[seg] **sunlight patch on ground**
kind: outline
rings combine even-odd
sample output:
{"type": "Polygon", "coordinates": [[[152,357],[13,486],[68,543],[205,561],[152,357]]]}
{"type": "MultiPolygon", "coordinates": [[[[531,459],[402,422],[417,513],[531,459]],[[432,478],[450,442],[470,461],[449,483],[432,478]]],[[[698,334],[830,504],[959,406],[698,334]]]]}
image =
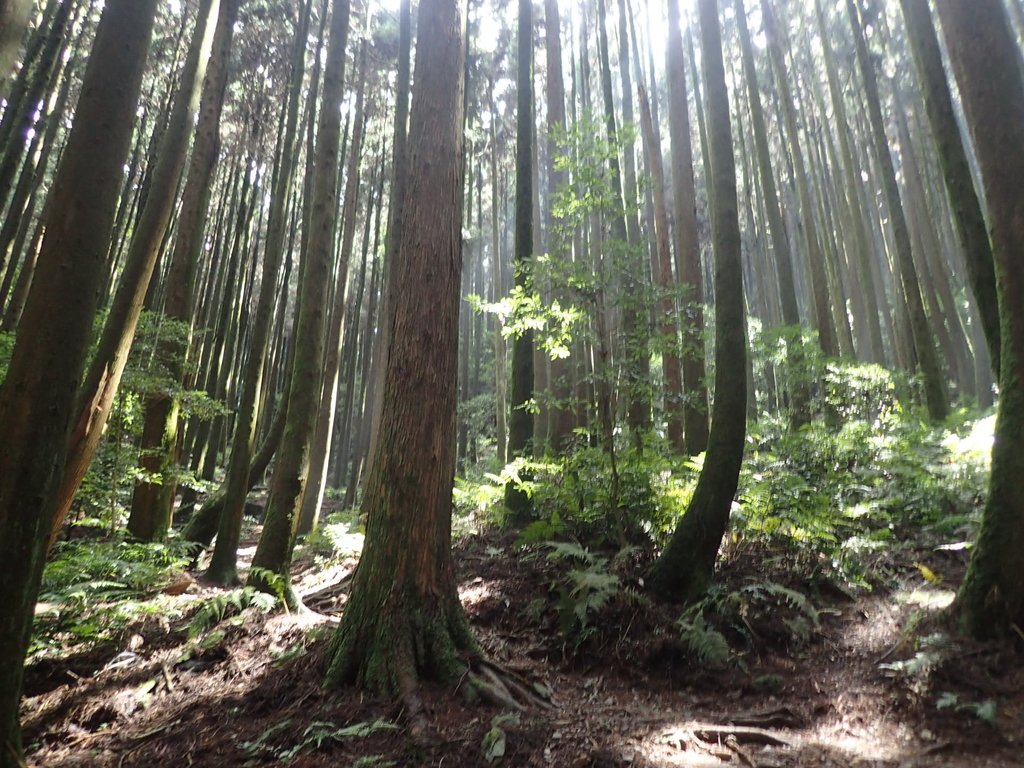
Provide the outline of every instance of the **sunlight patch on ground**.
{"type": "Polygon", "coordinates": [[[816,730],[798,742],[801,752],[822,752],[834,760],[841,758],[846,765],[876,764],[872,761],[887,761],[900,762],[919,755],[923,751],[912,731],[908,727],[879,720],[861,725],[847,722],[832,723],[816,730]]]}
{"type": "Polygon", "coordinates": [[[459,589],[459,597],[464,607],[469,608],[476,606],[484,602],[490,598],[494,591],[494,582],[486,581],[481,577],[476,577],[474,580],[466,584],[461,585],[459,589]]]}
{"type": "Polygon", "coordinates": [[[917,589],[915,590],[906,590],[896,593],[895,600],[900,603],[913,605],[926,610],[942,610],[950,606],[956,597],[956,593],[950,590],[932,589],[917,589]]]}

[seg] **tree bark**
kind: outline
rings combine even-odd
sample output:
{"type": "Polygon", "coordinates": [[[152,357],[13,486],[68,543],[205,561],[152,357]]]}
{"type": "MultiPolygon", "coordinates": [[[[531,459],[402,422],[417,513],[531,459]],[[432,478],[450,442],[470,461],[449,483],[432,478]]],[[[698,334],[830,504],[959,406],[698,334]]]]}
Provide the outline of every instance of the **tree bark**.
{"type": "Polygon", "coordinates": [[[391,346],[387,361],[380,437],[362,505],[368,517],[365,547],[353,581],[352,596],[335,639],[328,683],[355,684],[374,692],[403,697],[414,706],[410,716],[416,721],[415,690],[421,676],[452,683],[466,672],[465,657],[479,654],[457,595],[451,548],[451,495],[455,474],[456,390],[459,294],[462,255],[463,157],[464,12],[460,0],[422,0],[409,140],[409,175],[400,243],[395,264],[397,274],[391,346]]]}
{"type": "Polygon", "coordinates": [[[988,207],[1001,323],[1000,399],[998,406],[989,490],[979,538],[954,608],[964,631],[978,638],[1015,634],[1024,623],[1024,519],[1024,485],[1019,481],[1024,471],[1024,305],[1020,302],[1024,292],[1024,200],[1019,183],[1024,176],[1024,157],[1018,150],[1024,143],[1024,78],[1019,67],[1019,48],[1013,39],[1001,0],[978,0],[969,4],[947,0],[935,2],[979,163],[988,207]]]}
{"type": "Polygon", "coordinates": [[[742,461],[746,422],[746,371],[745,320],[735,165],[717,0],[697,0],[707,89],[712,183],[712,220],[715,260],[716,379],[712,421],[707,454],[691,503],[651,572],[651,589],[660,596],[690,603],[703,595],[711,581],[716,557],[727,526],[742,461]]]}
{"type": "Polygon", "coordinates": [[[290,585],[290,567],[296,528],[308,476],[308,451],[316,423],[324,359],[327,295],[335,236],[337,187],[340,156],[341,115],[338,106],[342,102],[350,12],[350,0],[333,0],[330,35],[324,71],[324,83],[316,144],[308,246],[306,250],[299,308],[294,330],[295,348],[288,399],[288,416],[269,491],[264,527],[253,561],[248,583],[272,594],[277,591],[258,569],[275,573],[285,581],[287,601],[294,607],[298,604],[290,585]]]}
{"type": "Polygon", "coordinates": [[[157,0],[108,0],[98,29],[68,143],[55,178],[47,213],[46,233],[7,374],[0,388],[0,424],[4,438],[0,450],[0,557],[7,566],[0,570],[0,693],[0,768],[22,767],[18,714],[23,667],[52,521],[49,515],[58,487],[93,322],[106,269],[106,254],[124,162],[127,156],[156,10],[157,0]]]}

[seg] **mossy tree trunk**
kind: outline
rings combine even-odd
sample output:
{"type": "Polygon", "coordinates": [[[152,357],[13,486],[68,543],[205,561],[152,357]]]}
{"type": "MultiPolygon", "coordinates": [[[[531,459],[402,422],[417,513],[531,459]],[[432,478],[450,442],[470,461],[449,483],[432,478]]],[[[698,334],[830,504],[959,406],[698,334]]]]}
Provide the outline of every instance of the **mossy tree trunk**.
{"type": "Polygon", "coordinates": [[[409,175],[400,243],[395,264],[397,275],[392,334],[385,375],[380,436],[362,504],[368,520],[364,550],[353,581],[352,595],[336,637],[328,683],[353,684],[385,695],[412,697],[421,676],[451,683],[466,670],[465,657],[479,654],[457,595],[451,550],[451,498],[455,469],[458,316],[462,250],[463,165],[464,9],[461,0],[422,0],[409,138],[409,175]]]}
{"type": "Polygon", "coordinates": [[[707,95],[712,183],[712,221],[715,262],[716,379],[711,428],[706,458],[691,503],[664,550],[652,568],[650,582],[652,590],[663,598],[691,602],[703,595],[711,581],[718,550],[727,527],[742,461],[746,423],[746,374],[745,319],[736,179],[728,96],[723,62],[720,25],[716,0],[699,0],[698,8],[707,95]]]}
{"type": "Polygon", "coordinates": [[[50,533],[52,501],[57,492],[94,319],[106,270],[106,257],[124,163],[127,158],[140,88],[157,6],[156,0],[107,0],[85,75],[75,118],[51,192],[44,239],[6,377],[0,387],[0,424],[4,438],[0,447],[0,560],[6,564],[0,574],[0,768],[22,768],[18,713],[24,661],[50,533]]]}
{"type": "Polygon", "coordinates": [[[1024,170],[1024,80],[1018,64],[1020,54],[1000,0],[976,0],[968,5],[957,0],[939,0],[936,4],[979,163],[988,208],[1001,322],[1000,392],[989,490],[979,538],[956,603],[961,628],[978,639],[1010,633],[1024,626],[1024,488],[1021,479],[1024,474],[1024,304],[1024,193],[1021,186],[1024,170]]]}
{"type": "Polygon", "coordinates": [[[298,604],[289,583],[292,552],[302,500],[308,478],[310,445],[316,425],[323,373],[328,284],[330,276],[336,224],[336,203],[341,136],[341,114],[337,106],[342,102],[350,15],[350,0],[334,0],[332,5],[328,48],[323,73],[323,89],[314,157],[314,170],[306,259],[300,287],[301,295],[294,333],[295,343],[287,407],[288,415],[269,490],[264,527],[253,560],[249,583],[270,593],[278,591],[262,571],[272,571],[285,581],[287,601],[294,606],[298,604]]]}

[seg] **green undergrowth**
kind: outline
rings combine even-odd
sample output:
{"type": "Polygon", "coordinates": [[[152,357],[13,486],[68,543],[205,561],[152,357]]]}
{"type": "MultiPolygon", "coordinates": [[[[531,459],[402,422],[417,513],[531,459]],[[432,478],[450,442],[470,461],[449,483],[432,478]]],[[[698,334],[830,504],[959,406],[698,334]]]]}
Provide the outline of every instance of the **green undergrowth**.
{"type": "Polygon", "coordinates": [[[119,538],[69,540],[56,544],[44,571],[29,655],[64,653],[117,639],[130,627],[148,619],[165,623],[181,617],[182,611],[174,599],[162,592],[184,576],[190,557],[185,543],[175,541],[165,544],[143,544],[119,538]]]}
{"type": "MultiPolygon", "coordinates": [[[[986,491],[994,416],[959,410],[940,426],[929,425],[917,409],[902,406],[909,386],[876,366],[829,364],[815,396],[816,420],[795,431],[785,417],[767,418],[749,425],[745,456],[729,529],[719,556],[719,583],[681,618],[676,630],[695,658],[717,665],[761,644],[796,646],[813,639],[818,626],[818,607],[827,600],[883,587],[892,588],[922,552],[969,549],[976,534],[986,491]]],[[[659,435],[650,435],[641,454],[621,434],[617,452],[617,496],[608,455],[585,439],[568,455],[513,463],[499,471],[460,478],[455,494],[457,526],[504,525],[503,490],[507,482],[519,483],[531,500],[534,521],[516,532],[518,549],[555,565],[547,596],[534,598],[528,613],[535,619],[553,612],[569,650],[600,642],[612,605],[646,600],[641,577],[687,509],[704,459],[671,457],[659,435]],[[626,542],[619,533],[625,529],[633,534],[626,542]]]]}

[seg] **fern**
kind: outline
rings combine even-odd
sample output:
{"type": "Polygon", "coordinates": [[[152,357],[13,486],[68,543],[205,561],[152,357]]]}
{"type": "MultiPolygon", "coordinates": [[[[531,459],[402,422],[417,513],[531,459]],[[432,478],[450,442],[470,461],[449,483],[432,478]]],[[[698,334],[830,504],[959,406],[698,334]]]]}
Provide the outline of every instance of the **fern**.
{"type": "Polygon", "coordinates": [[[575,560],[589,565],[593,565],[595,561],[595,555],[586,548],[574,542],[547,541],[543,543],[550,551],[547,556],[551,560],[575,560]]]}
{"type": "Polygon", "coordinates": [[[250,587],[245,587],[217,595],[205,601],[195,613],[190,621],[188,634],[190,641],[223,621],[232,614],[237,614],[251,607],[266,615],[278,605],[278,598],[250,587]]]}
{"type": "Polygon", "coordinates": [[[792,622],[795,635],[807,635],[799,639],[808,640],[813,630],[817,630],[820,625],[820,618],[817,610],[805,595],[797,591],[774,582],[763,582],[742,588],[740,592],[760,602],[769,602],[774,599],[782,601],[794,609],[798,614],[797,618],[783,621],[788,627],[792,622]]]}
{"type": "Polygon", "coordinates": [[[703,615],[703,610],[699,610],[692,619],[685,616],[678,620],[677,625],[680,630],[680,638],[687,648],[699,661],[713,667],[723,667],[730,661],[732,652],[728,642],[723,634],[707,624],[703,615]]]}

